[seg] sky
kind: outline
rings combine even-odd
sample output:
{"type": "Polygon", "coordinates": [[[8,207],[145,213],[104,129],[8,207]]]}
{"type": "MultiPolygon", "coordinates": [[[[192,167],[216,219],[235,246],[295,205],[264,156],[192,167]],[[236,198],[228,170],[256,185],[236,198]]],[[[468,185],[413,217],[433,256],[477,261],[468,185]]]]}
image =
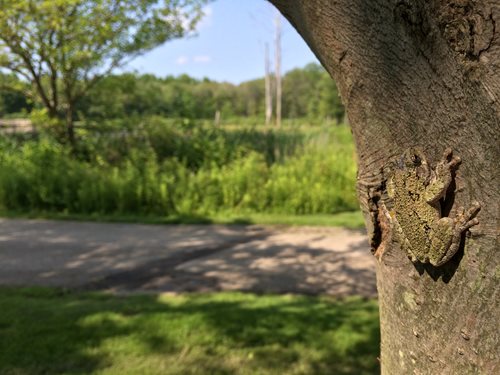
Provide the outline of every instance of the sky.
{"type": "MultiPolygon", "coordinates": [[[[249,80],[262,77],[264,72],[265,43],[269,44],[271,58],[274,62],[275,19],[277,12],[271,4],[264,0],[217,0],[204,7],[205,16],[197,27],[197,36],[174,40],[167,43],[134,60],[125,70],[141,73],[152,73],[158,76],[179,75],[184,73],[199,79],[206,77],[218,81],[225,81],[237,84],[249,80]]],[[[282,30],[282,71],[285,72],[297,67],[302,67],[311,62],[317,62],[316,57],[291,25],[281,16],[282,30]]]]}

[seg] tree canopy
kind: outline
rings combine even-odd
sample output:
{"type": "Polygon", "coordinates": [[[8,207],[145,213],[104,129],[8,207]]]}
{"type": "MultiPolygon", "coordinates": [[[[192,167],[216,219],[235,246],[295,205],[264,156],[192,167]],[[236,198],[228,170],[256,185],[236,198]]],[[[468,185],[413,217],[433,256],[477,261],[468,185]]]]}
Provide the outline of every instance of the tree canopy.
{"type": "MultiPolygon", "coordinates": [[[[264,100],[264,79],[261,78],[237,84],[218,82],[208,79],[196,79],[186,75],[175,77],[170,76],[163,78],[150,75],[137,75],[130,72],[118,75],[110,75],[97,84],[92,94],[80,102],[77,108],[80,119],[101,120],[132,116],[157,115],[172,118],[213,119],[216,111],[220,111],[223,119],[232,119],[239,117],[264,118],[265,105],[264,100]]],[[[335,83],[321,66],[312,63],[302,68],[295,68],[283,76],[283,119],[305,119],[322,121],[328,118],[339,122],[343,119],[344,111],[335,83]]]]}
{"type": "Polygon", "coordinates": [[[87,93],[102,77],[136,57],[171,39],[181,37],[194,30],[195,25],[202,15],[201,7],[205,0],[9,0],[0,0],[0,67],[14,73],[20,77],[33,83],[34,91],[30,94],[38,96],[51,117],[66,117],[69,139],[73,137],[72,129],[73,109],[77,101],[87,93]]]}
{"type": "MultiPolygon", "coordinates": [[[[216,111],[220,111],[223,120],[234,120],[241,117],[250,117],[257,121],[264,118],[264,79],[260,78],[238,84],[214,81],[207,78],[196,79],[186,75],[161,77],[148,74],[123,73],[109,75],[100,80],[92,90],[92,95],[87,95],[75,105],[76,120],[99,123],[103,120],[155,115],[171,118],[213,119],[216,111]]],[[[310,121],[322,121],[329,119],[341,122],[344,116],[344,110],[335,83],[321,66],[311,63],[302,68],[293,69],[283,76],[283,119],[306,119],[310,121]]],[[[32,105],[30,101],[17,92],[3,89],[0,93],[0,116],[22,112],[29,112],[32,105]]],[[[29,86],[13,76],[0,74],[0,82],[7,81],[23,90],[29,86]]],[[[42,103],[35,101],[34,105],[39,108],[42,103]]]]}

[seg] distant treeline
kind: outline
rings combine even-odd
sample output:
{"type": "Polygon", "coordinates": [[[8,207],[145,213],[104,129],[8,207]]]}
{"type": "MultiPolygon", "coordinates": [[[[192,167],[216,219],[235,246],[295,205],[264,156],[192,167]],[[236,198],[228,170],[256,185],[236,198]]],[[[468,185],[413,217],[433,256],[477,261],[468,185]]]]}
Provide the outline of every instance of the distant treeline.
{"type": "MultiPolygon", "coordinates": [[[[238,85],[206,79],[199,80],[185,75],[174,77],[159,78],[153,75],[139,75],[132,72],[105,77],[95,85],[92,91],[77,104],[77,120],[99,120],[138,116],[156,115],[173,118],[212,119],[218,110],[223,120],[239,117],[264,117],[265,106],[263,78],[245,82],[238,85]]],[[[283,77],[283,97],[282,108],[283,118],[295,119],[300,118],[323,120],[328,119],[342,121],[344,116],[344,109],[341,103],[335,83],[320,65],[310,64],[303,68],[291,70],[283,77]]],[[[31,109],[37,107],[37,103],[29,100],[20,92],[0,90],[0,116],[4,117],[19,113],[29,113],[31,109]]],[[[24,84],[19,81],[19,88],[24,84]]]]}

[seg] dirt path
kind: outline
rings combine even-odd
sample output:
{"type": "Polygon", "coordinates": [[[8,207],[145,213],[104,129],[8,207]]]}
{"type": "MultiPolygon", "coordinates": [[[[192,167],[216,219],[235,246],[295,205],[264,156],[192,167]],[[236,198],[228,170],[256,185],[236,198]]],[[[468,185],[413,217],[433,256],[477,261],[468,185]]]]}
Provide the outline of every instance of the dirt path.
{"type": "Polygon", "coordinates": [[[40,285],[87,289],[109,290],[118,292],[141,291],[168,292],[238,290],[258,292],[372,296],[376,295],[373,259],[368,249],[366,237],[362,231],[334,228],[197,225],[173,226],[70,222],[36,220],[14,220],[0,219],[0,285],[40,285]]]}

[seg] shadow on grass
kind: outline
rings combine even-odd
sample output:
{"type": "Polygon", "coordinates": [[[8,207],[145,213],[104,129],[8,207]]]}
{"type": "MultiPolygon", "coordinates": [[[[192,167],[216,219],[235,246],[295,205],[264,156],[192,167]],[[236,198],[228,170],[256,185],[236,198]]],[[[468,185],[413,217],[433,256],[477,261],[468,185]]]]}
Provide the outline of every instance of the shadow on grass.
{"type": "Polygon", "coordinates": [[[376,301],[354,298],[338,301],[317,297],[257,295],[237,293],[173,296],[140,295],[121,297],[91,293],[69,293],[54,289],[38,289],[0,288],[0,374],[80,374],[98,371],[106,373],[205,374],[378,374],[379,328],[376,301]]]}

